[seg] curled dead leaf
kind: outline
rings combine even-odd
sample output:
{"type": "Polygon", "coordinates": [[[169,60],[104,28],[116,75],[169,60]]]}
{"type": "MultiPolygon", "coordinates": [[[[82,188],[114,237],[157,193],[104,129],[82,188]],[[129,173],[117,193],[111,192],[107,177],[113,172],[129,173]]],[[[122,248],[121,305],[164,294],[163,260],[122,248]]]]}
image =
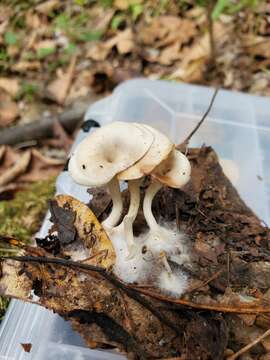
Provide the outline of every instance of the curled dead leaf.
{"type": "Polygon", "coordinates": [[[61,1],[57,0],[47,0],[49,1],[42,2],[34,8],[39,13],[46,15],[47,15],[54,10],[61,6],[61,1]]]}
{"type": "Polygon", "coordinates": [[[25,172],[30,162],[31,158],[31,152],[29,151],[25,151],[20,157],[12,167],[4,172],[0,177],[0,186],[2,186],[15,179],[20,175],[25,172]]]}
{"type": "Polygon", "coordinates": [[[11,124],[19,115],[19,109],[16,103],[10,99],[10,96],[6,93],[1,93],[0,91],[0,127],[3,126],[7,126],[11,124]]]}
{"type": "Polygon", "coordinates": [[[66,72],[66,73],[61,74],[58,78],[50,83],[47,88],[48,96],[59,104],[61,105],[64,103],[70,87],[74,74],[76,62],[76,56],[73,56],[71,60],[68,68],[66,72]]]}
{"type": "MultiPolygon", "coordinates": [[[[97,219],[95,215],[86,205],[82,203],[78,200],[70,196],[66,195],[58,195],[55,199],[59,207],[72,211],[75,215],[74,225],[79,237],[89,252],[89,258],[91,257],[90,263],[108,268],[114,264],[115,260],[115,253],[112,244],[105,231],[97,219]]],[[[70,254],[72,257],[72,252],[70,254]]]]}
{"type": "Polygon", "coordinates": [[[13,97],[16,96],[19,91],[20,88],[18,79],[2,77],[0,79],[0,88],[4,90],[10,95],[13,97]]]}

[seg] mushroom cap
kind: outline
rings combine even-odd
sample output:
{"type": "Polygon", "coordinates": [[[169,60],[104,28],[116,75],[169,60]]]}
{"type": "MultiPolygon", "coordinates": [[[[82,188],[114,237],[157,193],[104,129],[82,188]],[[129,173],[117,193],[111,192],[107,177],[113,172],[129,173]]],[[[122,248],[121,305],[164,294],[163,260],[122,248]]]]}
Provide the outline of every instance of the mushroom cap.
{"type": "Polygon", "coordinates": [[[191,172],[191,166],[189,161],[186,156],[179,151],[174,149],[166,160],[161,163],[158,167],[151,175],[152,177],[156,179],[160,182],[171,187],[176,188],[180,188],[186,184],[190,180],[191,172]]]}
{"type": "Polygon", "coordinates": [[[143,157],[153,143],[154,138],[153,134],[142,127],[138,127],[131,123],[121,122],[113,122],[98,129],[83,140],[77,147],[71,157],[69,163],[69,171],[74,181],[82,185],[91,186],[99,186],[107,184],[116,174],[128,168],[143,157]]]}
{"type": "Polygon", "coordinates": [[[147,125],[143,124],[137,124],[138,127],[143,127],[149,131],[154,135],[154,140],[152,144],[147,152],[140,160],[130,167],[122,172],[118,174],[118,180],[129,180],[138,179],[146,175],[151,173],[160,163],[166,159],[174,147],[174,144],[163,134],[157,130],[147,125]]]}

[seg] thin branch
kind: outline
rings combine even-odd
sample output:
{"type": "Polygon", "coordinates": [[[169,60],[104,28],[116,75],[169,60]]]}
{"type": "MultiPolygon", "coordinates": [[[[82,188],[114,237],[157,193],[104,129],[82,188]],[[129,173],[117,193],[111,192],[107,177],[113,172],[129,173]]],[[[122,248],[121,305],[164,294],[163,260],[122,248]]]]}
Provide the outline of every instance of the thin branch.
{"type": "Polygon", "coordinates": [[[153,292],[149,290],[140,288],[136,288],[137,291],[143,294],[159,300],[166,302],[180,305],[180,307],[185,306],[192,308],[220,312],[228,313],[249,314],[266,313],[270,313],[270,307],[264,307],[256,305],[252,306],[246,304],[240,303],[238,307],[225,304],[219,304],[215,305],[209,304],[200,304],[191,302],[187,300],[181,299],[168,298],[159,293],[153,292]]]}
{"type": "Polygon", "coordinates": [[[191,132],[184,141],[184,142],[177,146],[177,148],[184,145],[187,147],[189,143],[189,142],[192,137],[198,130],[210,112],[214,103],[214,102],[219,90],[219,88],[216,88],[212,97],[209,105],[207,109],[202,118],[191,132]]]}
{"type": "Polygon", "coordinates": [[[105,268],[92,265],[88,264],[84,264],[70,260],[63,259],[59,258],[52,258],[37,256],[0,256],[0,261],[9,260],[21,262],[26,262],[42,264],[50,264],[61,265],[61,266],[77,268],[90,271],[95,272],[99,274],[117,288],[122,290],[131,298],[136,301],[152,313],[156,317],[162,322],[177,333],[177,334],[181,334],[181,330],[173,323],[168,319],[150,303],[136,290],[126,286],[125,284],[120,281],[113,275],[107,272],[105,268]]]}
{"type": "Polygon", "coordinates": [[[241,355],[246,352],[260,342],[265,338],[268,336],[270,336],[270,329],[268,329],[268,330],[256,339],[244,347],[234,354],[228,357],[227,360],[234,360],[238,358],[241,355]]]}
{"type": "Polygon", "coordinates": [[[187,293],[190,293],[196,291],[201,288],[205,287],[207,285],[212,281],[219,277],[223,271],[224,270],[220,270],[215,273],[208,279],[201,284],[197,286],[192,288],[189,290],[187,290],[187,293]]]}

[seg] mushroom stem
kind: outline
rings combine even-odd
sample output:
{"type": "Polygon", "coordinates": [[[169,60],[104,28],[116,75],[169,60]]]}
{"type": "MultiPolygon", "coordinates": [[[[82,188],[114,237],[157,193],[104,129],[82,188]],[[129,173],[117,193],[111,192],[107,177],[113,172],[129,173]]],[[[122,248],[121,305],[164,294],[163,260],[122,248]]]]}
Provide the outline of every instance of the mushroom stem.
{"type": "Polygon", "coordinates": [[[123,220],[124,226],[125,237],[127,242],[129,252],[128,259],[130,259],[134,257],[136,253],[136,247],[134,242],[133,227],[133,222],[135,221],[138,211],[140,203],[140,187],[141,179],[135,179],[137,180],[133,180],[129,181],[128,186],[130,194],[130,201],[128,213],[126,215],[123,220]]]}
{"type": "Polygon", "coordinates": [[[143,205],[143,210],[145,218],[146,221],[150,229],[150,231],[154,231],[159,229],[159,225],[157,224],[156,220],[153,215],[152,210],[152,203],[153,199],[158,191],[161,189],[162,185],[159,181],[155,181],[146,189],[143,205]]]}
{"type": "MultiPolygon", "coordinates": [[[[152,203],[153,199],[158,191],[161,189],[162,185],[159,181],[156,180],[148,187],[145,193],[145,195],[143,205],[143,210],[146,221],[150,229],[150,233],[153,238],[154,239],[158,241],[162,235],[161,229],[162,229],[158,224],[152,213],[152,203]]],[[[161,259],[164,266],[168,273],[171,275],[172,271],[169,264],[167,260],[166,254],[163,250],[160,255],[161,255],[161,259]]]]}
{"type": "Polygon", "coordinates": [[[123,208],[123,203],[120,190],[119,183],[119,182],[115,176],[109,183],[108,186],[109,191],[112,198],[113,205],[112,210],[109,216],[104,220],[102,224],[105,229],[110,229],[114,227],[118,222],[122,214],[123,208]]]}

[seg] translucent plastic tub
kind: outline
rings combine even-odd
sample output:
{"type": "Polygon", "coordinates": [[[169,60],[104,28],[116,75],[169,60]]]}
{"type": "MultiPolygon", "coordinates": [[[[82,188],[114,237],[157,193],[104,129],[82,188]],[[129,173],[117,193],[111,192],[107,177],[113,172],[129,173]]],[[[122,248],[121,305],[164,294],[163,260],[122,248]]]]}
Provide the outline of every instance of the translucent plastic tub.
{"type": "MultiPolygon", "coordinates": [[[[190,146],[200,146],[204,143],[213,146],[221,158],[233,161],[237,176],[233,178],[234,183],[242,197],[261,219],[269,224],[270,191],[270,101],[266,98],[257,97],[229,91],[220,91],[217,97],[209,117],[192,139],[190,146]]],[[[158,81],[142,80],[134,80],[124,83],[116,88],[112,95],[96,103],[90,107],[84,119],[94,119],[102,125],[115,120],[145,122],[161,130],[171,137],[176,143],[180,143],[195,125],[208,107],[213,93],[213,89],[195,86],[158,81]]],[[[0,359],[64,360],[103,359],[114,360],[124,358],[116,353],[87,349],[79,335],[73,332],[69,324],[53,313],[35,305],[25,304],[19,301],[12,301],[5,318],[0,329],[0,359]],[[20,343],[32,343],[31,353],[24,352],[20,343]]],[[[57,181],[57,192],[70,194],[82,200],[90,200],[85,189],[73,183],[66,171],[60,175],[57,181]]],[[[44,237],[50,224],[46,219],[39,234],[44,237]]],[[[74,146],[87,134],[80,130],[74,146]]]]}

